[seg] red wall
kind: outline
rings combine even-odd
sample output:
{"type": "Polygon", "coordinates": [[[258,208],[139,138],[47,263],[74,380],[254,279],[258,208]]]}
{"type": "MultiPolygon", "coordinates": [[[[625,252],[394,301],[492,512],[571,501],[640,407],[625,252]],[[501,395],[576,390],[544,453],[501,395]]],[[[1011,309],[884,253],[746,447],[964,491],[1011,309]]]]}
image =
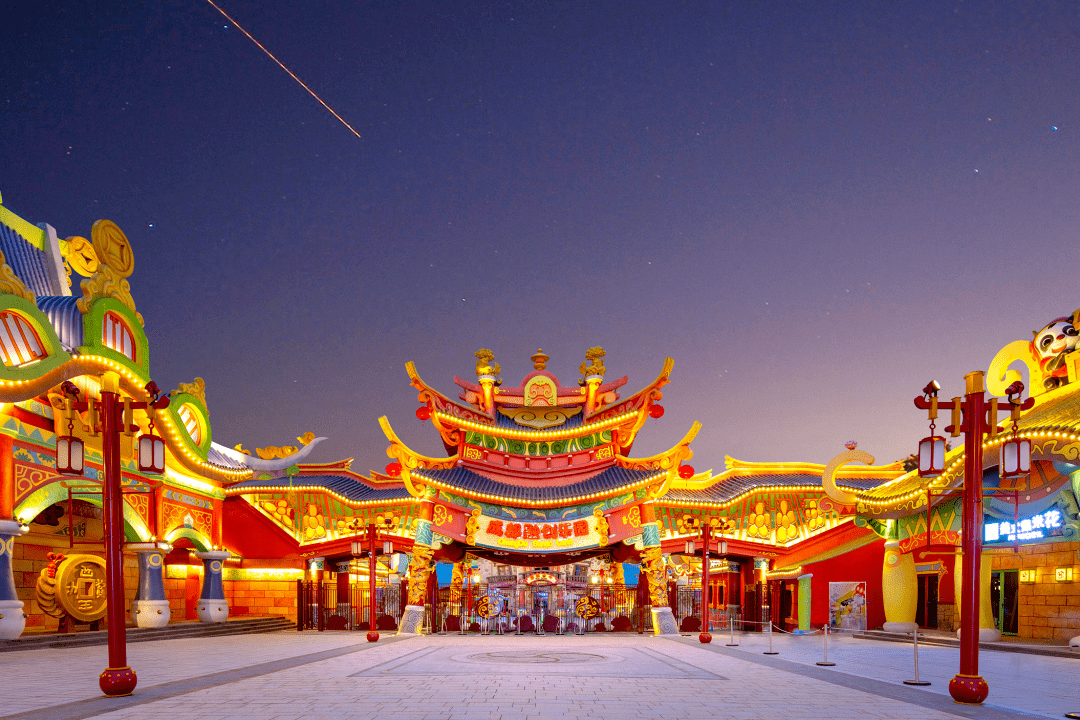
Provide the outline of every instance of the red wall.
{"type": "Polygon", "coordinates": [[[867,594],[867,629],[879,628],[885,621],[881,584],[884,550],[884,540],[879,539],[860,548],[837,557],[803,566],[803,573],[812,573],[811,586],[811,624],[820,626],[829,621],[829,582],[866,582],[867,594]]]}

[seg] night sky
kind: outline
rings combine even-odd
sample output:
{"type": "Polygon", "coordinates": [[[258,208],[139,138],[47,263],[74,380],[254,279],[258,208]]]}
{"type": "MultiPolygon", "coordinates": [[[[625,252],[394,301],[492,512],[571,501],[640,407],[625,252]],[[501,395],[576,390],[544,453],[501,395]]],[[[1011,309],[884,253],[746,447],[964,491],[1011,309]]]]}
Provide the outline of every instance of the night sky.
{"type": "Polygon", "coordinates": [[[404,365],[414,359],[423,379],[455,398],[454,375],[474,380],[475,349],[492,348],[508,385],[518,385],[539,347],[564,385],[574,384],[587,347],[604,346],[609,380],[628,375],[625,397],[656,377],[667,355],[676,361],[662,419],[649,421],[634,448],[637,457],[667,449],[699,419],[693,466],[720,471],[726,454],[742,459],[827,462],[850,439],[885,463],[913,451],[927,424],[911,399],[934,377],[947,397],[962,394],[964,372],[986,368],[998,349],[1080,306],[1080,7],[1074,2],[356,2],[220,0],[221,5],[361,133],[359,140],[204,0],[148,3],[42,2],[5,4],[0,25],[0,186],[5,206],[32,222],[50,222],[61,236],[88,235],[93,221],[108,217],[125,230],[136,252],[132,291],[150,340],[152,375],[163,388],[203,376],[216,442],[247,447],[290,444],[306,430],[331,437],[311,458],[324,462],[352,456],[360,472],[387,464],[377,418],[386,413],[402,438],[421,452],[443,454],[436,432],[418,420],[404,365]]]}

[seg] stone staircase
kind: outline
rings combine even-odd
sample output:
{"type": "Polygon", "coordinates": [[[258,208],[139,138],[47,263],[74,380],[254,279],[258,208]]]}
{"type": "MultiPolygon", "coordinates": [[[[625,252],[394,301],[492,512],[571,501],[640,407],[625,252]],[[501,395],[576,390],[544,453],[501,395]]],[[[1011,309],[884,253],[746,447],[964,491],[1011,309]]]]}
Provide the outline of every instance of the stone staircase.
{"type": "MultiPolygon", "coordinates": [[[[282,616],[230,619],[224,623],[180,622],[156,629],[128,627],[126,633],[127,643],[183,638],[264,633],[296,629],[296,623],[282,616]]],[[[70,648],[107,644],[107,630],[61,634],[25,634],[18,639],[0,642],[0,652],[50,648],[70,648]]]]}

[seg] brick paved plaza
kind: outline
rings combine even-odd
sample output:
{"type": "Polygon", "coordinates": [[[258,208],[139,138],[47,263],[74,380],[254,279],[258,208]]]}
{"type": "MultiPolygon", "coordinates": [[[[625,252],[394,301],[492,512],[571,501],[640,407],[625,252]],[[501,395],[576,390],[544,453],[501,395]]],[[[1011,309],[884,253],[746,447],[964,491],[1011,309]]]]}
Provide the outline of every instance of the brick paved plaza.
{"type": "Polygon", "coordinates": [[[719,635],[711,646],[701,646],[694,637],[604,636],[464,636],[388,637],[369,645],[358,632],[282,633],[139,643],[129,646],[129,658],[141,681],[135,695],[125,698],[101,698],[96,677],[105,664],[105,647],[0,653],[0,667],[7,684],[2,718],[47,719],[172,717],[185,720],[200,718],[344,718],[493,720],[497,718],[794,718],[1058,718],[1080,708],[1077,682],[1080,659],[983,651],[980,666],[991,687],[991,697],[983,707],[955,705],[947,694],[947,680],[956,672],[958,650],[939,647],[920,647],[920,676],[934,683],[928,688],[910,688],[899,681],[913,677],[911,646],[833,636],[828,656],[837,666],[821,668],[821,637],[774,636],[776,656],[765,656],[766,638],[758,635],[737,636],[739,648],[727,648],[719,635]]]}

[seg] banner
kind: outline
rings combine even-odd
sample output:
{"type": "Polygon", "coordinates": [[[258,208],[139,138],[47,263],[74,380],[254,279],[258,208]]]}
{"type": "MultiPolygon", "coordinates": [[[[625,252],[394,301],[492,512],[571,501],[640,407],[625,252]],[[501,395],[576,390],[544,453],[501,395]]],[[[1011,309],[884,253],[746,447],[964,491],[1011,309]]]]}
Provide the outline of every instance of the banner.
{"type": "Polygon", "coordinates": [[[830,625],[841,629],[866,631],[866,582],[829,582],[830,625]]]}

